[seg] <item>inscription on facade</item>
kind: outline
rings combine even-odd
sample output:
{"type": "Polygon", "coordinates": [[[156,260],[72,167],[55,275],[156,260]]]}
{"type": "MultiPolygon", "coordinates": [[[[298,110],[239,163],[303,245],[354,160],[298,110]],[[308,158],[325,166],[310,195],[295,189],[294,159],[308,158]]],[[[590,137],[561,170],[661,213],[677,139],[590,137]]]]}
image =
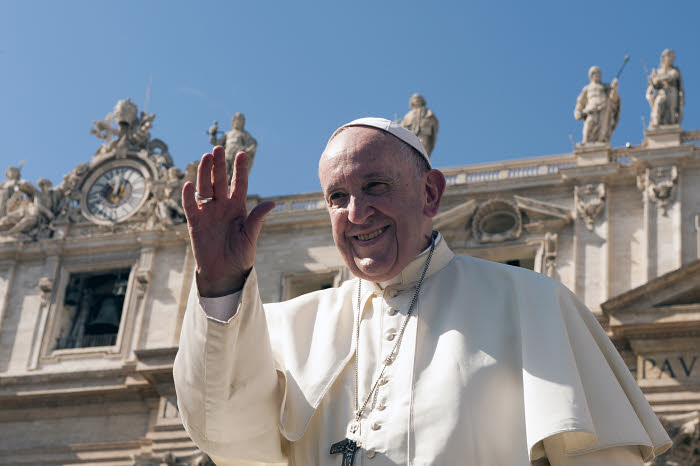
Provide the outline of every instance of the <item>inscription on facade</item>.
{"type": "Polygon", "coordinates": [[[639,376],[640,380],[669,379],[676,379],[681,380],[696,377],[700,375],[700,363],[698,363],[699,355],[693,354],[686,354],[682,355],[668,355],[644,357],[640,357],[641,363],[639,369],[640,373],[639,376]]]}

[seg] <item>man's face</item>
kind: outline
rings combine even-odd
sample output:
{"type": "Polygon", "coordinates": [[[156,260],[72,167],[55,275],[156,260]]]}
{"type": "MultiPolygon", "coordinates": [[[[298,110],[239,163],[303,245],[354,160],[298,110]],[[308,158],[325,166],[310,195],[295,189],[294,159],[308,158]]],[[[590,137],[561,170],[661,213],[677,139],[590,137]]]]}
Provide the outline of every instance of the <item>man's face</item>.
{"type": "Polygon", "coordinates": [[[426,185],[433,174],[418,175],[412,163],[407,161],[402,141],[377,129],[365,127],[351,127],[344,130],[331,141],[322,155],[319,166],[319,176],[330,215],[334,241],[346,264],[353,274],[361,278],[376,282],[389,280],[398,274],[421,251],[427,246],[432,227],[430,202],[432,198],[426,185]]]}

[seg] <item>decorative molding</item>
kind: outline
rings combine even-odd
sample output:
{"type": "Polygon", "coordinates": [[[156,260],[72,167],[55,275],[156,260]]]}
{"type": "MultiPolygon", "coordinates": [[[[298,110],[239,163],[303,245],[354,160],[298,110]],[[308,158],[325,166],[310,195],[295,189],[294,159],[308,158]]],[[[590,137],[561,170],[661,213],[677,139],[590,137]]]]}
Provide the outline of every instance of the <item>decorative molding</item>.
{"type": "Polygon", "coordinates": [[[38,287],[41,293],[41,306],[47,306],[50,302],[51,293],[52,293],[54,285],[54,280],[47,277],[41,277],[38,283],[38,287]]]}
{"type": "Polygon", "coordinates": [[[183,455],[170,452],[160,455],[152,453],[132,455],[133,466],[217,466],[205,453],[196,450],[196,452],[183,455]]]}
{"type": "Polygon", "coordinates": [[[665,217],[670,206],[674,202],[678,183],[678,169],[675,164],[670,166],[662,166],[650,168],[646,168],[643,174],[637,175],[637,185],[640,190],[646,193],[650,201],[656,204],[665,217]]]}
{"type": "Polygon", "coordinates": [[[606,200],[606,186],[604,183],[588,184],[574,187],[575,204],[578,216],[582,219],[589,230],[593,230],[597,220],[605,210],[606,200]]]}
{"type": "Polygon", "coordinates": [[[646,466],[692,466],[700,464],[700,414],[697,410],[686,414],[668,415],[663,415],[659,417],[664,427],[668,433],[673,443],[673,445],[668,452],[656,458],[652,461],[646,464],[646,466]]]}
{"type": "Polygon", "coordinates": [[[482,243],[503,242],[520,238],[522,231],[522,215],[516,204],[510,201],[499,199],[492,199],[481,204],[472,219],[472,231],[473,235],[478,241],[482,243]]]}
{"type": "Polygon", "coordinates": [[[556,265],[558,245],[558,235],[555,233],[547,232],[544,237],[543,270],[544,274],[550,277],[554,277],[556,272],[556,265]]]}

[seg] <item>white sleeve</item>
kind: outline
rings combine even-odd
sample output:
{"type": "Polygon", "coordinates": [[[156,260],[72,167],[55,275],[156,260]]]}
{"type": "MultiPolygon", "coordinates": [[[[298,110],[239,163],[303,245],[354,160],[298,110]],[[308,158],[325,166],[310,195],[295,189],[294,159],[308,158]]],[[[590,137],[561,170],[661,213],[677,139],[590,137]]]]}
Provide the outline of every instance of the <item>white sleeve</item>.
{"type": "Polygon", "coordinates": [[[564,452],[564,443],[561,435],[557,435],[547,438],[543,441],[547,459],[552,466],[643,466],[644,464],[639,447],[635,445],[629,446],[620,446],[602,449],[594,452],[575,455],[566,455],[564,452]]]}
{"type": "Polygon", "coordinates": [[[265,313],[259,294],[255,270],[252,270],[238,296],[238,305],[234,307],[231,301],[236,299],[233,295],[212,300],[234,316],[224,321],[225,315],[213,317],[203,308],[211,304],[209,298],[203,303],[193,282],[182,326],[179,348],[174,364],[173,373],[180,416],[186,430],[196,445],[222,465],[247,464],[251,461],[265,463],[287,463],[284,452],[286,441],[278,430],[282,394],[271,346],[265,313]]]}
{"type": "Polygon", "coordinates": [[[213,298],[203,297],[198,295],[199,302],[206,315],[210,318],[223,323],[227,323],[236,313],[237,308],[239,304],[242,291],[239,291],[226,296],[213,298]]]}

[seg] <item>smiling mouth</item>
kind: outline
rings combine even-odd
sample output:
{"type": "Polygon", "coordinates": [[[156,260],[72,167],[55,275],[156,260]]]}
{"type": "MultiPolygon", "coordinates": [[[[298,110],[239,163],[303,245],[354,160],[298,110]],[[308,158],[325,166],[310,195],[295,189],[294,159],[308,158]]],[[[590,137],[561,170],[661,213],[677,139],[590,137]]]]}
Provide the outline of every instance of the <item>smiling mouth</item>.
{"type": "Polygon", "coordinates": [[[355,238],[362,241],[368,241],[375,238],[384,232],[388,227],[388,225],[370,233],[357,235],[353,237],[355,238]]]}

